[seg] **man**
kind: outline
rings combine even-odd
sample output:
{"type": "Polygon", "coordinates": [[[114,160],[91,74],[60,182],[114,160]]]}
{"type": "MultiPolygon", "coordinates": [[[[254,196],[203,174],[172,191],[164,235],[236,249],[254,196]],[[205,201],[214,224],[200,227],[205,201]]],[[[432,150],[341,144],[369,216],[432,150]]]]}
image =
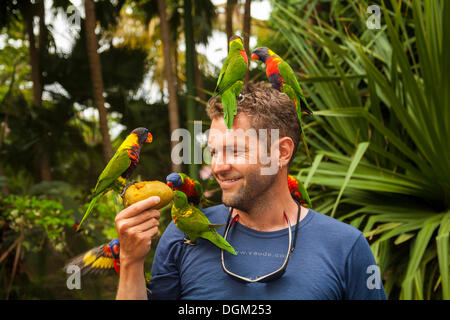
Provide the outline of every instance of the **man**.
{"type": "MultiPolygon", "coordinates": [[[[227,229],[226,239],[237,252],[236,256],[223,252],[209,241],[199,238],[195,247],[184,243],[185,235],[171,222],[159,242],[154,259],[151,282],[148,289],[150,299],[386,299],[377,266],[368,244],[362,233],[355,228],[299,205],[290,195],[287,183],[288,166],[294,157],[300,138],[300,125],[293,102],[284,94],[272,89],[264,83],[250,84],[242,89],[242,95],[238,100],[238,109],[231,132],[227,130],[223,117],[222,107],[219,99],[213,99],[208,103],[207,112],[212,121],[208,144],[212,156],[211,167],[214,175],[221,187],[223,204],[203,210],[211,223],[227,225],[217,229],[222,236],[227,229]]],[[[151,198],[122,211],[116,219],[121,245],[121,274],[117,298],[146,298],[145,282],[143,276],[143,262],[150,245],[150,238],[156,234],[158,212],[150,209],[156,202],[151,198]]]]}

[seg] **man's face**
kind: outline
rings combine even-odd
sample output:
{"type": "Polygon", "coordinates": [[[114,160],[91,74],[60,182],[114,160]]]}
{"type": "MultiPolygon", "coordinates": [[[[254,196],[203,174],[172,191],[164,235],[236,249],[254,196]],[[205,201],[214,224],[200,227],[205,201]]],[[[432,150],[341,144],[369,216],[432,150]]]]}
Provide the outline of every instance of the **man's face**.
{"type": "Polygon", "coordinates": [[[212,121],[208,143],[212,158],[211,163],[212,171],[222,190],[222,200],[224,204],[247,212],[255,205],[255,199],[265,193],[275,182],[276,174],[262,174],[261,168],[267,168],[268,164],[261,164],[272,160],[270,156],[265,157],[265,155],[274,153],[267,151],[267,144],[266,140],[258,139],[256,132],[251,126],[248,116],[240,112],[234,119],[232,130],[228,131],[223,118],[217,118],[212,121]]]}

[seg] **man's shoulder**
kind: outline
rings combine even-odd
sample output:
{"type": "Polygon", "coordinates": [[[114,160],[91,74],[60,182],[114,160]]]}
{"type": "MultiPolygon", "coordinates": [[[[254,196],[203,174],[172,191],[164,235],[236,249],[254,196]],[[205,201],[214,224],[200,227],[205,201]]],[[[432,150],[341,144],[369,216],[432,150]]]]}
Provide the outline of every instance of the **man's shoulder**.
{"type": "Polygon", "coordinates": [[[325,237],[331,239],[331,240],[336,239],[334,240],[340,239],[348,244],[349,241],[354,243],[362,234],[362,232],[353,226],[339,220],[330,216],[320,213],[309,208],[310,212],[307,214],[313,214],[313,220],[312,227],[321,233],[321,237],[325,237]]]}

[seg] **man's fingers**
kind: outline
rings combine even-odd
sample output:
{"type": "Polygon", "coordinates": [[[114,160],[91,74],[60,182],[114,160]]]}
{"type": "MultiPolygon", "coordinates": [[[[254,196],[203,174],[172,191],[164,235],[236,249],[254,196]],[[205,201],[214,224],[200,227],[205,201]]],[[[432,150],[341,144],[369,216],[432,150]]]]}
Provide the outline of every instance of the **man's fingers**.
{"type": "Polygon", "coordinates": [[[160,216],[160,212],[157,210],[148,210],[141,212],[139,215],[133,216],[129,218],[123,218],[117,221],[117,225],[121,228],[123,229],[127,229],[141,224],[153,218],[159,220],[160,216]]]}
{"type": "Polygon", "coordinates": [[[159,226],[159,222],[157,219],[153,218],[151,219],[146,221],[138,225],[137,225],[130,229],[130,233],[144,233],[153,228],[155,228],[157,232],[157,230],[159,226]]]}
{"type": "Polygon", "coordinates": [[[127,218],[135,216],[139,214],[143,211],[147,209],[150,209],[155,206],[160,202],[160,197],[156,196],[153,196],[138,202],[121,211],[117,216],[116,219],[120,219],[127,218]]]}

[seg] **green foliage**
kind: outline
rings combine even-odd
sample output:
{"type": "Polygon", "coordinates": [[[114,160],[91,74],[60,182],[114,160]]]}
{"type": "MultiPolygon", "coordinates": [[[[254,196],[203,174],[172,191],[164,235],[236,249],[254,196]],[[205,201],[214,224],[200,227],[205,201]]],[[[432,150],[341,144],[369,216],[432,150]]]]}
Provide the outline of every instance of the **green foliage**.
{"type": "Polygon", "coordinates": [[[291,59],[303,67],[307,76],[301,79],[315,110],[314,117],[306,127],[307,140],[315,152],[315,159],[309,168],[297,167],[299,177],[312,186],[313,208],[319,212],[328,213],[362,230],[369,241],[384,278],[385,289],[391,299],[450,299],[448,268],[449,201],[450,179],[448,138],[449,134],[450,84],[447,68],[450,63],[450,30],[447,17],[450,13],[450,6],[444,1],[414,1],[410,5],[405,1],[387,1],[382,6],[382,25],[380,30],[371,30],[366,27],[365,9],[371,3],[363,2],[333,1],[328,9],[330,16],[327,21],[305,7],[305,1],[289,5],[277,5],[273,17],[294,52],[291,59]]]}
{"type": "Polygon", "coordinates": [[[41,249],[42,242],[46,237],[57,251],[62,251],[64,246],[65,238],[64,229],[73,225],[73,220],[71,217],[72,210],[65,210],[60,202],[52,200],[43,199],[39,199],[35,196],[26,195],[22,196],[11,195],[0,200],[1,219],[6,223],[11,230],[24,235],[25,240],[23,244],[26,249],[35,252],[41,249]]]}

